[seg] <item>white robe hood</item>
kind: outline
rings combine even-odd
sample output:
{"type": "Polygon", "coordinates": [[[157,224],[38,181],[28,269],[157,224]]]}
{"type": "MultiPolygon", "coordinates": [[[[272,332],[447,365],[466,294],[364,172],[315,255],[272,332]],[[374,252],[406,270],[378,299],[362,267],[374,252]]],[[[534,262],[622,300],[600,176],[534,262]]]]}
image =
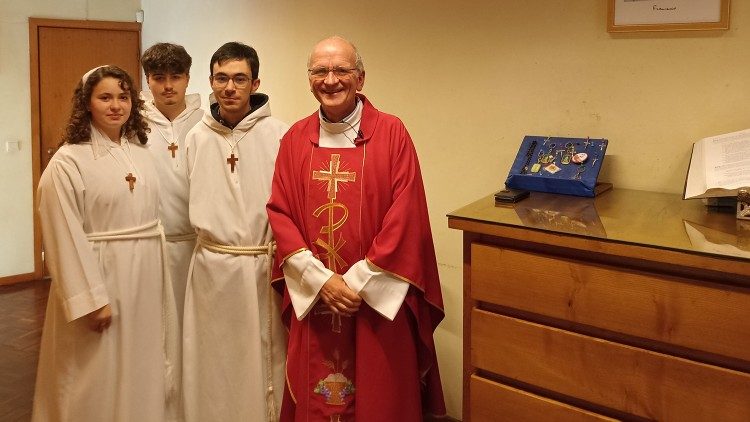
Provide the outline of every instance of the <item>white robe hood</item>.
{"type": "Polygon", "coordinates": [[[149,119],[149,123],[158,125],[162,130],[171,127],[172,125],[177,126],[182,124],[189,119],[193,113],[200,110],[201,103],[200,94],[195,93],[186,95],[186,109],[181,113],[171,122],[158,110],[154,102],[153,94],[149,91],[145,90],[140,93],[141,98],[144,102],[144,115],[149,119]]]}
{"type": "MultiPolygon", "coordinates": [[[[230,133],[234,130],[244,132],[249,130],[262,118],[271,116],[271,113],[269,97],[265,94],[259,93],[251,94],[250,100],[251,104],[260,104],[258,107],[245,117],[232,129],[222,124],[213,117],[212,111],[205,113],[203,117],[203,122],[213,130],[220,133],[230,133]]],[[[209,97],[210,109],[212,110],[218,103],[213,92],[209,97]]]]}

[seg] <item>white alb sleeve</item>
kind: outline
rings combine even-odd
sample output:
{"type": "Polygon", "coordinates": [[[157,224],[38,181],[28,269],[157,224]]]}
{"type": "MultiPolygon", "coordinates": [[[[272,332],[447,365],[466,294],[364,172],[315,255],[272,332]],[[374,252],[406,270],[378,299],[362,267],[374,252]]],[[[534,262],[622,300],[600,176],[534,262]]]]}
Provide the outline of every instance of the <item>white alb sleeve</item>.
{"type": "Polygon", "coordinates": [[[409,283],[394,277],[388,273],[381,271],[368,263],[366,260],[360,260],[349,268],[343,277],[348,286],[356,293],[371,307],[387,319],[392,321],[395,317],[403,302],[408,291],[409,283]]]}
{"type": "Polygon", "coordinates": [[[297,319],[301,320],[305,317],[315,304],[319,297],[318,293],[325,283],[334,273],[325,267],[321,261],[314,257],[310,250],[303,250],[293,255],[286,259],[282,267],[283,272],[286,280],[286,284],[297,319]]]}

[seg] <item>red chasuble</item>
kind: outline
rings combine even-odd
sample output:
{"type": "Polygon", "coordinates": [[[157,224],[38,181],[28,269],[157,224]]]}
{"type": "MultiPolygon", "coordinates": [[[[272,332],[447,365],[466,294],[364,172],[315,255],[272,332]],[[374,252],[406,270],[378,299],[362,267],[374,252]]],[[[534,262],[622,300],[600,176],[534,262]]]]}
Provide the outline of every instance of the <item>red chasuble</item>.
{"type": "Polygon", "coordinates": [[[280,266],[286,258],[303,249],[308,249],[332,271],[343,275],[358,260],[367,259],[375,266],[410,284],[404,303],[393,321],[389,321],[364,303],[354,317],[335,317],[320,300],[301,322],[296,319],[288,293],[284,292],[283,319],[290,331],[287,364],[287,381],[281,421],[420,421],[423,414],[444,415],[445,410],[432,333],[443,317],[442,299],[422,180],[415,149],[407,130],[398,118],[376,110],[365,97],[360,95],[364,108],[355,149],[319,148],[319,118],[317,112],[294,125],[282,140],[277,161],[268,213],[278,248],[274,284],[279,288],[285,288],[280,266]]]}

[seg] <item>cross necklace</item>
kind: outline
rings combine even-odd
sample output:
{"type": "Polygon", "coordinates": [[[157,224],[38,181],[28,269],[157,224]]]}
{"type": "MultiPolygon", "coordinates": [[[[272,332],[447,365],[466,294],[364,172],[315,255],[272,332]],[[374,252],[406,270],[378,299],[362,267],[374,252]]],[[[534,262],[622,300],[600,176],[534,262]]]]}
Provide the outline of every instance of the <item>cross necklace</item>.
{"type": "MultiPolygon", "coordinates": [[[[121,148],[125,153],[130,164],[133,169],[138,173],[138,171],[133,162],[131,153],[129,143],[127,139],[123,138],[120,142],[125,142],[126,146],[125,148],[121,148]]],[[[124,180],[129,184],[129,189],[132,194],[136,182],[136,178],[131,171],[128,171],[126,176],[124,180]]],[[[127,171],[126,166],[123,165],[117,157],[113,154],[111,146],[107,145],[107,150],[110,155],[121,169],[127,171]]]]}
{"type": "Polygon", "coordinates": [[[232,142],[227,138],[226,134],[222,134],[225,141],[231,149],[229,150],[230,154],[226,160],[226,162],[230,167],[231,172],[234,173],[237,161],[240,159],[234,154],[234,150],[237,145],[246,135],[250,133],[250,130],[248,130],[239,137],[236,141],[232,142]]]}
{"type": "MultiPolygon", "coordinates": [[[[164,140],[168,144],[167,148],[171,153],[171,158],[176,158],[176,151],[180,148],[176,141],[170,141],[169,139],[159,127],[157,123],[152,126],[155,127],[158,131],[164,140]]],[[[180,132],[177,137],[173,137],[174,139],[178,139],[182,136],[182,132],[180,132]]],[[[172,132],[174,132],[174,128],[172,126],[172,132]]],[[[169,123],[172,124],[172,122],[169,123]]]]}
{"type": "MultiPolygon", "coordinates": [[[[123,165],[117,157],[112,152],[112,146],[105,142],[104,146],[109,154],[115,162],[122,170],[128,172],[124,180],[128,183],[130,192],[132,193],[134,189],[136,181],[136,176],[133,175],[133,172],[128,170],[127,165],[123,165]]],[[[130,163],[130,167],[138,174],[138,170],[133,162],[129,142],[127,138],[121,137],[119,145],[121,150],[124,152],[127,158],[130,163]],[[122,147],[122,142],[125,142],[125,147],[122,147]]],[[[96,145],[95,149],[100,147],[101,140],[105,140],[110,142],[115,143],[96,126],[92,125],[92,129],[96,131],[97,135],[92,132],[91,137],[91,142],[96,145]]]]}

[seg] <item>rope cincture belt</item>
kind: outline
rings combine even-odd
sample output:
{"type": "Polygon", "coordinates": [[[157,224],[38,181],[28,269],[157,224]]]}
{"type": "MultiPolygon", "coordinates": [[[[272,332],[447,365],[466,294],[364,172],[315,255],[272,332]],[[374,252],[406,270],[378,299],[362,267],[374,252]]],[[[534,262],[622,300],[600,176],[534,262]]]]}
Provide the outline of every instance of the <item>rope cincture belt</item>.
{"type": "Polygon", "coordinates": [[[165,386],[167,395],[171,397],[177,394],[180,381],[180,367],[178,343],[180,337],[178,331],[176,305],[173,294],[172,282],[169,270],[168,254],[166,250],[166,237],[161,223],[158,219],[141,226],[119,230],[103,232],[96,232],[87,234],[87,239],[92,242],[144,239],[158,237],[160,241],[163,265],[162,266],[163,283],[162,298],[162,310],[163,330],[162,334],[165,350],[165,386]]]}
{"type": "Polygon", "coordinates": [[[87,237],[89,241],[102,241],[117,240],[140,239],[163,236],[163,229],[159,220],[155,220],[142,226],[112,231],[88,233],[87,237]]]}
{"type": "Polygon", "coordinates": [[[276,248],[276,241],[270,241],[267,245],[255,246],[241,246],[221,244],[213,241],[203,236],[198,236],[196,247],[202,247],[209,251],[216,253],[234,255],[257,256],[264,255],[268,255],[267,276],[268,285],[267,322],[267,330],[268,340],[266,350],[267,378],[267,385],[266,398],[269,421],[275,421],[277,412],[274,398],[272,349],[273,345],[272,338],[273,295],[271,284],[273,264],[273,260],[276,248]]]}

